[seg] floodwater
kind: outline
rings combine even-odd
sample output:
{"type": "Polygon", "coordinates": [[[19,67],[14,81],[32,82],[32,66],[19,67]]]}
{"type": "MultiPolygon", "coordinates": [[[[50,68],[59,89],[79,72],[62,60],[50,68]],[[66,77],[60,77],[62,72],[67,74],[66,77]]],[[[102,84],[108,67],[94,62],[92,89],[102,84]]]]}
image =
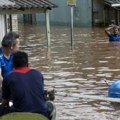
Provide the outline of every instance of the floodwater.
{"type": "MultiPolygon", "coordinates": [[[[69,27],[51,27],[51,48],[47,48],[47,42],[45,32],[45,27],[37,25],[25,25],[27,26],[19,25],[19,32],[21,35],[21,49],[27,52],[29,56],[29,65],[34,68],[37,69],[43,73],[45,81],[45,88],[50,90],[53,88],[58,92],[63,92],[68,94],[72,94],[76,93],[84,95],[89,95],[94,96],[92,95],[102,96],[106,97],[107,95],[108,85],[106,84],[106,80],[109,85],[114,81],[120,78],[120,42],[109,42],[107,37],[104,32],[104,28],[74,28],[74,37],[72,49],[71,47],[70,32],[69,27]]],[[[120,110],[114,107],[108,102],[104,101],[100,101],[89,99],[84,99],[72,97],[68,97],[56,95],[55,102],[56,107],[57,111],[57,120],[120,120],[120,110]]]]}

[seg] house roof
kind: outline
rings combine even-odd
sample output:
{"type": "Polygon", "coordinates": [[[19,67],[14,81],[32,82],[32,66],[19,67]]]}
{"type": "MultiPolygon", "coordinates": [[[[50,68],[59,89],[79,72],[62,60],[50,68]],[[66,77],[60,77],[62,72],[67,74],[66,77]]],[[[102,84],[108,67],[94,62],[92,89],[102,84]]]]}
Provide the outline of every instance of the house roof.
{"type": "Polygon", "coordinates": [[[4,6],[7,5],[5,6],[10,6],[14,5],[14,3],[8,0],[0,0],[0,7],[4,6]]]}
{"type": "Polygon", "coordinates": [[[18,10],[22,9],[20,10],[29,9],[34,9],[38,8],[51,9],[58,6],[56,6],[56,5],[52,3],[47,0],[0,0],[0,9],[14,9],[18,10]]]}
{"type": "Polygon", "coordinates": [[[120,0],[104,0],[105,4],[107,4],[111,6],[111,7],[115,7],[116,8],[120,7],[120,0]]]}

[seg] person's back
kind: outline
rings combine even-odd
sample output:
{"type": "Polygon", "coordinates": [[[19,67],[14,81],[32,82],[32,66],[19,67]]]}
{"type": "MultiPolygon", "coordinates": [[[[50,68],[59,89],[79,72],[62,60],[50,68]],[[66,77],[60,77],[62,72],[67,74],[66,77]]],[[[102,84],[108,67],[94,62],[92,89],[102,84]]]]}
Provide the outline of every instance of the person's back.
{"type": "Polygon", "coordinates": [[[44,91],[44,81],[43,76],[39,71],[32,69],[28,67],[28,56],[25,52],[21,52],[19,51],[13,54],[13,64],[14,68],[13,72],[9,73],[3,80],[2,85],[2,103],[0,106],[0,116],[12,112],[25,112],[38,113],[43,115],[50,119],[55,118],[56,112],[55,105],[50,102],[46,101],[44,91]],[[13,106],[11,107],[9,107],[9,101],[12,100],[13,102],[13,106]]]}
{"type": "Polygon", "coordinates": [[[27,67],[24,67],[18,70],[16,68],[11,74],[4,79],[3,83],[6,82],[3,89],[4,93],[3,91],[3,98],[5,98],[8,96],[4,96],[4,94],[9,94],[7,90],[5,88],[10,89],[11,93],[11,98],[13,101],[13,106],[15,111],[20,112],[30,112],[44,114],[42,115],[48,116],[47,113],[48,113],[47,108],[47,104],[45,100],[43,95],[44,95],[43,81],[43,77],[41,73],[35,70],[31,69],[27,67]]]}
{"type": "MultiPolygon", "coordinates": [[[[17,51],[13,56],[13,61],[14,71],[12,72],[3,79],[2,88],[2,105],[4,106],[8,105],[10,98],[13,102],[13,104],[12,111],[19,112],[27,112],[38,113],[42,114],[47,117],[49,117],[49,114],[48,105],[44,97],[44,81],[43,76],[39,71],[32,69],[28,67],[28,55],[24,52],[17,51]]],[[[1,114],[2,116],[2,113],[1,114]]]]}

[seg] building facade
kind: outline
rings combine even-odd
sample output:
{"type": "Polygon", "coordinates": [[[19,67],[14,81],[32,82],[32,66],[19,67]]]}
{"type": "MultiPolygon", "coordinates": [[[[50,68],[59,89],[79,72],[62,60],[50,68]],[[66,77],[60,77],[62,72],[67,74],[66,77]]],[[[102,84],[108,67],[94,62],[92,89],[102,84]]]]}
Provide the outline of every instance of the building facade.
{"type": "MultiPolygon", "coordinates": [[[[119,24],[119,15],[120,17],[119,13],[119,10],[117,8],[113,7],[109,4],[106,4],[105,0],[97,0],[93,0],[92,3],[92,22],[93,26],[105,26],[111,24],[111,22],[114,22],[115,24],[119,24]]],[[[108,0],[106,0],[106,1],[110,1],[108,0]]],[[[113,0],[113,4],[114,2],[114,0],[113,0]]]]}
{"type": "MultiPolygon", "coordinates": [[[[119,24],[119,12],[116,8],[110,7],[112,6],[107,4],[104,2],[108,0],[76,0],[76,6],[74,8],[74,26],[79,26],[87,27],[96,26],[105,26],[111,23],[111,21],[113,21],[117,24],[119,24]]],[[[67,0],[49,0],[49,1],[54,3],[59,6],[57,8],[50,11],[50,18],[51,24],[62,25],[69,25],[70,23],[70,6],[67,5],[67,0]]],[[[24,22],[29,23],[36,23],[34,22],[40,23],[44,23],[45,21],[45,15],[43,14],[37,14],[33,15],[25,15],[22,20],[24,22]]],[[[114,3],[114,0],[113,1],[114,3]]]]}
{"type": "MultiPolygon", "coordinates": [[[[74,8],[74,25],[77,26],[92,26],[92,7],[91,0],[77,0],[76,6],[74,8]]],[[[71,24],[70,23],[70,8],[67,4],[67,0],[48,0],[56,4],[57,6],[58,4],[58,8],[55,9],[50,12],[50,19],[52,24],[65,25],[71,24]]],[[[37,19],[37,23],[38,22],[44,21],[44,16],[40,15],[42,14],[37,14],[36,21],[37,19]]]]}

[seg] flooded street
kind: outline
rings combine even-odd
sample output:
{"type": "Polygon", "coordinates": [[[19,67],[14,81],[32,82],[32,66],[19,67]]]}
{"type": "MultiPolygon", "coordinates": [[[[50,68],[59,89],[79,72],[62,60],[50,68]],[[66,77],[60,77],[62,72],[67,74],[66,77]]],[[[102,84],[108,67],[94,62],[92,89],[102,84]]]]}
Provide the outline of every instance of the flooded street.
{"type": "MultiPolygon", "coordinates": [[[[47,42],[45,33],[46,33],[44,26],[37,26],[28,25],[24,26],[19,24],[19,32],[21,35],[21,49],[27,52],[29,56],[30,67],[37,69],[43,73],[45,80],[45,88],[50,89],[54,88],[58,92],[63,92],[68,94],[75,93],[86,95],[90,95],[107,96],[108,85],[106,84],[106,80],[110,85],[116,79],[120,78],[120,42],[109,42],[103,28],[74,28],[74,37],[73,46],[71,49],[70,32],[69,27],[51,27],[51,48],[47,49],[47,42]]],[[[113,107],[109,102],[92,100],[90,99],[82,99],[71,97],[67,97],[56,95],[55,101],[57,112],[57,120],[120,120],[120,110],[113,107]]]]}

